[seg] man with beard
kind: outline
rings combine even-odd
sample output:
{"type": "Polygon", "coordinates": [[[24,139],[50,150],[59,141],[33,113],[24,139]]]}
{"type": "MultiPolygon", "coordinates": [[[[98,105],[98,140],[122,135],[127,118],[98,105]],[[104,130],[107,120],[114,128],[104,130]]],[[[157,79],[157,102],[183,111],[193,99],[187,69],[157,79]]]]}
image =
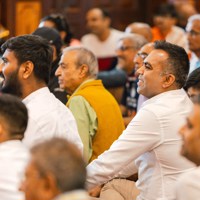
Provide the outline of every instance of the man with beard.
{"type": "Polygon", "coordinates": [[[1,90],[2,93],[9,93],[20,97],[25,105],[27,106],[29,114],[29,120],[27,129],[23,141],[26,145],[31,146],[34,144],[55,136],[68,139],[77,145],[82,152],[82,143],[77,130],[77,126],[74,118],[71,112],[50,92],[47,86],[49,75],[49,71],[52,61],[52,49],[46,40],[39,36],[31,35],[25,35],[12,38],[6,41],[1,48],[3,54],[2,58],[3,62],[1,67],[4,78],[3,84],[1,90]]]}
{"type": "Polygon", "coordinates": [[[180,178],[178,183],[177,186],[177,200],[198,200],[200,195],[200,186],[199,182],[200,174],[200,122],[200,96],[198,95],[193,98],[194,105],[193,110],[187,118],[186,121],[185,125],[181,128],[179,132],[183,139],[183,143],[182,147],[181,154],[191,161],[195,163],[197,167],[193,170],[184,175],[180,178]]]}

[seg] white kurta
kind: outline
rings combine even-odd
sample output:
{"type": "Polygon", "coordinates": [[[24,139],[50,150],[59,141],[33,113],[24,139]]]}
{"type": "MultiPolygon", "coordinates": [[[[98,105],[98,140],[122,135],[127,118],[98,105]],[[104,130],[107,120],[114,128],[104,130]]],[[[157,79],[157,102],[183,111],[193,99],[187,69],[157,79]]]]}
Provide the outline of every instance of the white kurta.
{"type": "Polygon", "coordinates": [[[178,133],[179,128],[183,125],[188,114],[192,111],[193,105],[192,103],[183,89],[179,90],[174,90],[160,94],[146,101],[143,106],[116,142],[109,149],[88,165],[87,170],[88,174],[87,179],[87,186],[90,188],[108,181],[114,177],[119,176],[126,177],[138,171],[139,177],[136,185],[141,192],[137,199],[140,200],[170,200],[175,199],[175,184],[179,176],[193,167],[193,164],[180,155],[180,147],[182,143],[180,135],[178,133]]]}
{"type": "Polygon", "coordinates": [[[0,199],[3,200],[22,200],[24,199],[24,195],[18,190],[21,183],[22,179],[24,176],[24,171],[29,159],[29,155],[28,150],[22,142],[18,140],[9,140],[11,141],[7,141],[0,144],[0,199]]]}
{"type": "Polygon", "coordinates": [[[199,200],[200,198],[200,167],[197,167],[192,171],[185,174],[180,178],[177,184],[177,196],[176,200],[199,200]]]}
{"type": "Polygon", "coordinates": [[[27,145],[31,146],[37,143],[53,137],[61,137],[67,139],[77,145],[77,146],[83,153],[83,145],[79,135],[76,122],[70,110],[51,93],[47,87],[38,90],[32,93],[24,99],[23,98],[23,103],[27,106],[28,110],[29,118],[28,125],[23,142],[27,145]]]}

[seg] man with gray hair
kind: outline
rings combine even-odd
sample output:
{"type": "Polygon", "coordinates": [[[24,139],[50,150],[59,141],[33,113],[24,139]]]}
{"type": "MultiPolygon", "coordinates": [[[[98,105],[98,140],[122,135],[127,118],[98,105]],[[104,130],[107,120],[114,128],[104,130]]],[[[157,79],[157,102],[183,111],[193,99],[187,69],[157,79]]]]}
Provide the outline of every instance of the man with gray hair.
{"type": "Polygon", "coordinates": [[[189,48],[191,52],[190,63],[190,72],[191,72],[195,69],[199,67],[200,67],[200,14],[194,14],[196,15],[192,15],[188,20],[187,27],[186,25],[187,36],[189,48]]]}
{"type": "Polygon", "coordinates": [[[87,163],[94,159],[100,154],[109,148],[112,143],[116,140],[124,129],[123,121],[119,107],[116,101],[112,95],[103,87],[101,80],[96,80],[96,76],[98,72],[98,67],[97,60],[93,53],[89,50],[85,48],[81,47],[68,47],[64,49],[59,65],[55,75],[58,76],[59,84],[61,89],[65,89],[71,96],[68,101],[67,105],[74,115],[78,126],[79,133],[83,142],[84,146],[84,156],[87,163]]]}
{"type": "Polygon", "coordinates": [[[134,58],[139,50],[143,45],[147,43],[147,40],[142,36],[138,34],[125,34],[118,42],[116,51],[117,55],[118,61],[117,67],[121,69],[126,72],[127,78],[126,84],[124,85],[124,89],[120,103],[121,113],[122,111],[125,126],[129,125],[128,124],[135,115],[136,114],[138,95],[137,90],[137,86],[136,81],[137,83],[137,78],[135,75],[135,67],[133,61],[134,58]]]}
{"type": "Polygon", "coordinates": [[[90,199],[85,190],[85,184],[86,174],[85,163],[79,150],[74,144],[62,138],[56,138],[52,138],[36,145],[32,147],[30,151],[31,157],[26,168],[25,173],[25,178],[21,185],[21,190],[24,191],[26,200],[64,200],[68,199],[79,200],[88,200],[90,199]]]}

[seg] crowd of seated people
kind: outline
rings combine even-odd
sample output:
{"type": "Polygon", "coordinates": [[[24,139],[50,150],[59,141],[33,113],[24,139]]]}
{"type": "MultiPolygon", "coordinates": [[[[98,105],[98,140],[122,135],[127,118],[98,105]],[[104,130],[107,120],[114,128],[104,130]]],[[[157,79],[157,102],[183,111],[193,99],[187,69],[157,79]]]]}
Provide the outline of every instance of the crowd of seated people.
{"type": "Polygon", "coordinates": [[[158,199],[177,200],[199,199],[200,191],[200,185],[198,181],[200,160],[200,122],[200,13],[192,12],[184,26],[185,30],[177,26],[178,15],[175,5],[163,3],[154,12],[154,26],[141,22],[135,22],[128,24],[124,32],[111,28],[111,18],[108,12],[101,8],[91,8],[86,14],[86,25],[90,33],[86,34],[79,40],[74,38],[65,17],[59,13],[50,14],[42,18],[38,27],[33,33],[14,37],[6,40],[1,46],[1,53],[0,74],[1,78],[0,91],[0,199],[5,200],[132,200],[154,200],[158,199]]]}

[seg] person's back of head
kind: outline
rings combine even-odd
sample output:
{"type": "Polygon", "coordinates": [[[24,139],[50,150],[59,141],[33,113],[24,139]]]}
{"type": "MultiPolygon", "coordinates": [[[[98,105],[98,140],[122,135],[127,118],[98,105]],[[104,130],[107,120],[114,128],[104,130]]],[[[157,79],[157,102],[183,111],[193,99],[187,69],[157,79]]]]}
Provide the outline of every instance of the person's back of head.
{"type": "Polygon", "coordinates": [[[182,88],[184,85],[188,75],[189,71],[189,61],[188,56],[185,50],[181,47],[177,45],[172,44],[168,42],[162,41],[155,41],[154,44],[154,49],[160,49],[164,51],[168,54],[168,60],[167,58],[166,63],[165,70],[164,68],[165,73],[169,73],[173,75],[174,75],[177,88],[182,88]]]}
{"type": "Polygon", "coordinates": [[[199,94],[200,94],[200,68],[198,68],[196,69],[190,73],[188,78],[187,79],[186,84],[185,82],[184,88],[187,92],[190,98],[193,99],[193,97],[199,94]]]}
{"type": "Polygon", "coordinates": [[[47,27],[40,27],[42,28],[37,28],[32,34],[32,35],[36,35],[40,36],[48,41],[50,45],[51,45],[55,46],[56,50],[56,53],[58,57],[61,51],[62,43],[62,41],[58,31],[56,29],[47,27]]]}
{"type": "Polygon", "coordinates": [[[44,17],[40,20],[39,28],[40,27],[48,27],[57,29],[60,34],[61,37],[65,44],[66,42],[67,46],[70,42],[73,36],[68,23],[66,19],[63,15],[59,13],[54,13],[56,14],[51,14],[44,17]],[[51,23],[48,23],[49,22],[51,23]]]}
{"type": "Polygon", "coordinates": [[[58,138],[54,138],[38,144],[31,148],[31,160],[28,165],[26,171],[26,178],[24,184],[22,185],[22,189],[25,193],[25,196],[30,198],[34,196],[34,200],[38,200],[42,199],[45,200],[49,200],[53,199],[58,195],[67,192],[77,190],[81,190],[85,189],[86,171],[85,167],[85,163],[80,152],[75,145],[71,143],[64,139],[58,138]],[[35,171],[39,177],[36,181],[31,180],[29,176],[35,171]],[[37,190],[33,187],[37,185],[37,190]]]}
{"type": "Polygon", "coordinates": [[[18,98],[8,94],[1,94],[0,97],[0,133],[1,131],[0,138],[0,142],[7,141],[5,140],[10,140],[19,139],[19,140],[23,139],[25,130],[26,130],[27,125],[28,121],[28,112],[26,106],[18,98]]]}
{"type": "Polygon", "coordinates": [[[41,36],[31,35],[21,35],[23,36],[19,36],[11,38],[4,43],[1,47],[1,50],[4,54],[6,50],[11,51],[13,52],[17,60],[19,66],[24,63],[26,62],[30,62],[33,66],[33,73],[36,79],[41,82],[45,82],[47,85],[49,78],[49,73],[52,62],[53,56],[53,52],[51,47],[46,40],[40,37],[41,36]]]}
{"type": "Polygon", "coordinates": [[[148,24],[140,22],[135,22],[130,24],[126,27],[125,32],[128,33],[134,33],[139,34],[145,37],[148,42],[151,42],[152,40],[152,33],[151,28],[148,24]]]}

